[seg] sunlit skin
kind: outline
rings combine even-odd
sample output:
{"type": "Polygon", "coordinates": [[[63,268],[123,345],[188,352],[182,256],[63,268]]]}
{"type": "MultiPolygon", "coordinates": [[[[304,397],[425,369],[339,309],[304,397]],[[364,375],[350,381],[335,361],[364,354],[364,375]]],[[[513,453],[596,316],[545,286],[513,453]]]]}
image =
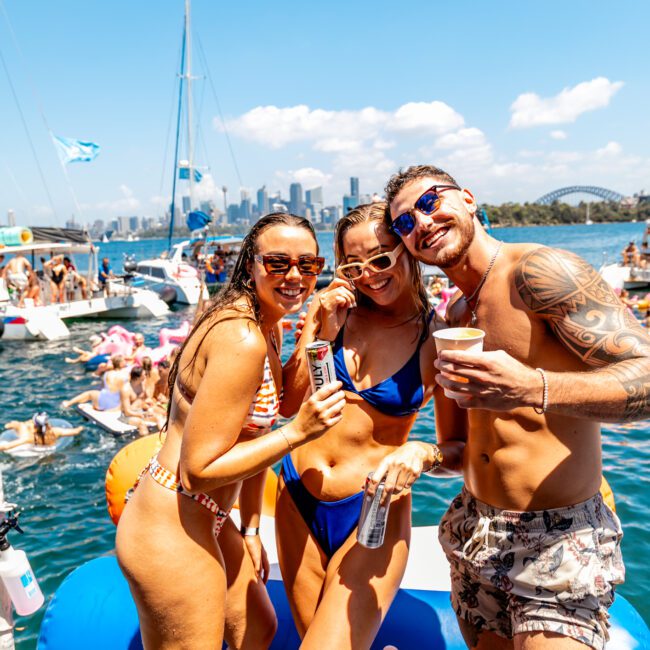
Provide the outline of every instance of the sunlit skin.
{"type": "MultiPolygon", "coordinates": [[[[286,453],[289,444],[298,447],[336,422],[343,405],[343,394],[335,383],[319,391],[290,424],[258,437],[241,429],[262,379],[265,360],[268,356],[278,395],[282,389],[281,362],[272,342],[271,331],[281,342],[280,318],[298,310],[315,285],[316,277],[302,277],[294,266],[285,276],[269,275],[257,261],[248,269],[259,300],[260,324],[254,323],[246,314],[252,312],[243,297],[239,306],[245,313],[227,307],[202,323],[181,354],[179,376],[171,397],[171,411],[165,443],[157,458],[161,465],[178,475],[186,491],[208,493],[223,510],[229,510],[239,495],[241,521],[246,526],[258,527],[265,470],[286,453]],[[179,381],[193,398],[190,404],[178,389],[179,381]],[[196,353],[194,367],[188,366],[196,353]]],[[[126,507],[119,524],[116,543],[117,555],[137,604],[145,648],[220,647],[223,635],[231,648],[267,648],[275,631],[275,614],[263,583],[268,577],[268,563],[258,536],[243,538],[229,517],[217,538],[213,535],[214,515],[192,499],[159,486],[146,474],[126,507]]],[[[316,241],[307,229],[276,224],[263,231],[257,239],[256,254],[279,252],[295,257],[317,253],[316,241]]]]}
{"type": "MultiPolygon", "coordinates": [[[[358,649],[369,647],[400,583],[408,555],[411,507],[410,486],[430,460],[430,444],[406,441],[417,414],[398,418],[376,410],[355,393],[347,392],[343,420],[322,437],[293,452],[291,457],[306,489],[319,500],[330,501],[346,498],[360,491],[369,472],[373,471],[378,479],[385,475],[388,492],[394,490],[385,542],[381,548],[369,550],[356,543],[356,529],[330,559],[324,555],[281,481],[275,515],[280,566],[297,627],[303,639],[302,649],[322,648],[325,638],[329,647],[358,649]]],[[[372,387],[401,368],[413,353],[423,329],[410,291],[412,282],[407,255],[402,252],[395,266],[379,273],[366,268],[354,285],[339,278],[314,298],[297,350],[285,367],[285,407],[289,411],[301,402],[308,384],[304,346],[318,336],[332,341],[345,322],[344,353],[349,374],[358,390],[372,387]]],[[[348,228],[344,241],[345,262],[362,262],[384,251],[393,251],[399,242],[379,221],[368,221],[348,228]]],[[[460,467],[465,414],[445,399],[449,409],[436,408],[438,444],[447,452],[449,463],[460,467]]],[[[419,352],[426,401],[441,392],[434,382],[433,358],[436,353],[430,336],[419,352]]]]}
{"type": "MultiPolygon", "coordinates": [[[[580,503],[597,494],[601,481],[601,452],[600,421],[648,417],[647,378],[650,368],[650,341],[642,329],[625,314],[625,307],[589,265],[575,255],[533,244],[503,244],[477,299],[471,305],[477,316],[476,326],[486,332],[483,353],[441,351],[435,365],[441,372],[436,381],[446,388],[466,395],[457,403],[468,410],[470,428],[464,458],[464,476],[466,488],[481,501],[507,510],[542,510],[580,503]],[[548,379],[548,412],[542,416],[532,409],[542,405],[543,381],[537,367],[545,369],[548,379]],[[465,382],[453,381],[452,375],[460,376],[465,382]]],[[[429,217],[414,210],[416,228],[402,240],[412,255],[429,264],[438,264],[466,297],[473,295],[497,250],[498,241],[486,233],[475,218],[476,204],[470,191],[446,190],[439,210],[429,217]]],[[[532,634],[516,635],[514,645],[489,632],[480,635],[479,648],[565,648],[585,646],[564,636],[532,634]]],[[[406,184],[390,205],[391,219],[411,208],[424,191],[442,179],[427,177],[406,184]]],[[[466,326],[472,315],[466,300],[458,294],[447,309],[449,326],[466,326]]]]}

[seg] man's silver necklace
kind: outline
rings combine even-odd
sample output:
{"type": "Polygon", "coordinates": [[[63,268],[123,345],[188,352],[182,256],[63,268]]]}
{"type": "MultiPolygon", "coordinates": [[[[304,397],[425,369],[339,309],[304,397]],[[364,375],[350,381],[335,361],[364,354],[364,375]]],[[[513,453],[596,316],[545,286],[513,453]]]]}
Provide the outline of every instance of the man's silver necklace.
{"type": "Polygon", "coordinates": [[[477,323],[477,311],[480,299],[480,292],[485,283],[488,276],[496,260],[501,248],[503,242],[499,242],[497,247],[492,257],[488,266],[476,288],[469,297],[464,297],[464,299],[469,308],[471,313],[471,317],[467,326],[474,327],[477,323]],[[472,308],[470,303],[476,298],[475,308],[472,308]]]}

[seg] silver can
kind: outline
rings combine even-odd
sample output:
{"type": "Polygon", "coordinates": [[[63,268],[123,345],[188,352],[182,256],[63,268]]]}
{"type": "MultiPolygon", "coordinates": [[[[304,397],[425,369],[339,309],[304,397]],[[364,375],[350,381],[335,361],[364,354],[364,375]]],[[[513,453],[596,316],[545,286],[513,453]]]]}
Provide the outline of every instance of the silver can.
{"type": "Polygon", "coordinates": [[[330,342],[318,340],[306,346],[306,354],[308,362],[312,392],[314,392],[329,383],[336,381],[336,377],[333,356],[330,342]]]}
{"type": "Polygon", "coordinates": [[[372,474],[371,472],[366,480],[364,495],[359,521],[357,533],[357,539],[358,543],[368,548],[377,548],[383,545],[387,519],[390,503],[390,499],[385,507],[380,504],[381,498],[384,492],[385,486],[383,479],[378,486],[373,498],[368,493],[368,488],[372,474]]]}

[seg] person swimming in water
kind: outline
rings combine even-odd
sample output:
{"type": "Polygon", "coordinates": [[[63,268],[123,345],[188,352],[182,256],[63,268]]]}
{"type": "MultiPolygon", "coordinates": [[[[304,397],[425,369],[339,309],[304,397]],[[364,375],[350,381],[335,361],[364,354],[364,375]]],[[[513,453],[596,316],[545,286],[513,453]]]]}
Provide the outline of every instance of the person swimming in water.
{"type": "Polygon", "coordinates": [[[78,435],[83,429],[82,425],[74,428],[55,427],[51,425],[48,414],[44,412],[35,413],[31,419],[24,421],[11,421],[5,424],[5,429],[10,429],[16,431],[18,437],[15,440],[7,442],[0,442],[0,451],[6,451],[22,445],[31,444],[41,447],[47,447],[54,446],[57,440],[62,437],[68,437],[78,435]]]}
{"type": "Polygon", "coordinates": [[[396,594],[406,566],[411,530],[411,486],[422,471],[430,471],[442,463],[447,468],[460,471],[466,416],[435,384],[433,331],[445,326],[428,303],[419,267],[384,224],[386,203],[357,206],[337,223],[335,238],[337,278],[315,297],[304,324],[298,345],[283,374],[285,393],[282,414],[288,416],[301,403],[308,387],[305,347],[316,338],[333,341],[334,367],[347,397],[342,420],[321,437],[284,456],[276,506],[276,533],[280,568],[303,650],[327,647],[356,650],[370,647],[396,594]],[[356,542],[357,528],[364,493],[361,488],[370,471],[385,477],[386,494],[393,493],[383,546],[370,550],[356,542]],[[435,394],[438,444],[406,440],[419,412],[435,394]]]}

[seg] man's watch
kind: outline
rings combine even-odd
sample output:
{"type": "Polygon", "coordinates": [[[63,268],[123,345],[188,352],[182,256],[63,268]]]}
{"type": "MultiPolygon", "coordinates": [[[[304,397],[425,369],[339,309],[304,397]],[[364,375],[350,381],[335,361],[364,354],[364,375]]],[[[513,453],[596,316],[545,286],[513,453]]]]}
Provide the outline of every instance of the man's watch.
{"type": "Polygon", "coordinates": [[[432,449],[434,458],[430,467],[422,473],[430,474],[434,474],[436,470],[440,467],[443,461],[443,455],[440,449],[437,445],[433,443],[429,443],[432,449]]]}

